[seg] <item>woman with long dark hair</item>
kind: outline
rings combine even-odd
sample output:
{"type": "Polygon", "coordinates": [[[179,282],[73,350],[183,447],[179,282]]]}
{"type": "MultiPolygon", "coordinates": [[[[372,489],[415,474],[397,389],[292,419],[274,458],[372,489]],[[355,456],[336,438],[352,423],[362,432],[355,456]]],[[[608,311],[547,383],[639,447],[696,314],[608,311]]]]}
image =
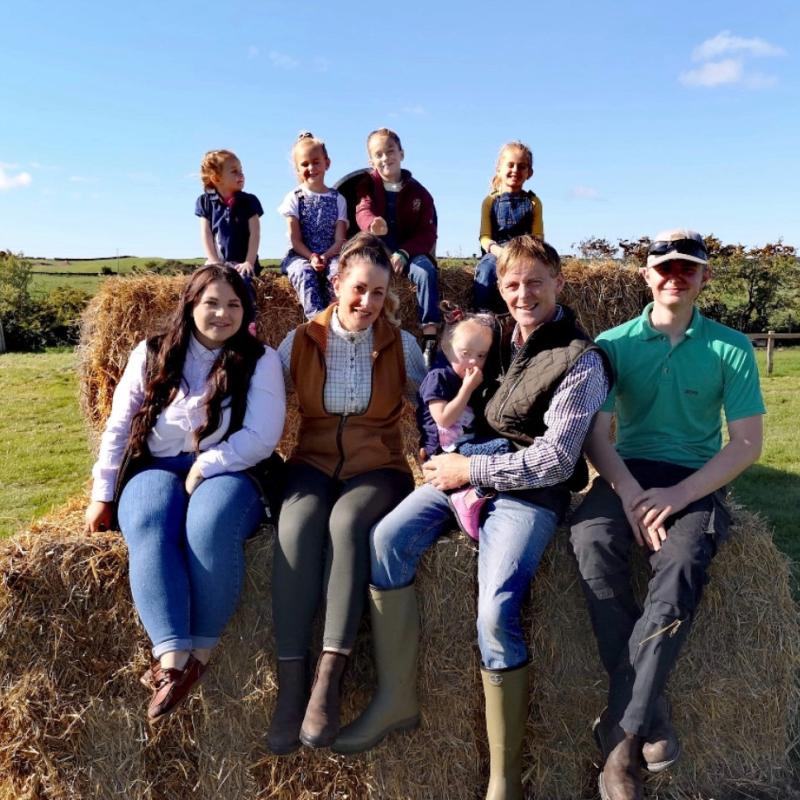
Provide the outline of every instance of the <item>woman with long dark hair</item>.
{"type": "Polygon", "coordinates": [[[197,270],[188,281],[165,332],[136,346],[117,386],[93,474],[92,500],[85,514],[88,532],[110,529],[116,516],[129,549],[131,591],[136,609],[152,643],[154,663],[142,679],[154,689],[146,717],[156,723],[174,710],[204,673],[212,650],[237,604],[244,572],[243,544],[263,520],[265,508],[259,483],[248,471],[271,455],[281,435],[285,416],[285,390],[278,355],[247,332],[255,313],[247,288],[234,268],[213,264],[197,270]]]}
{"type": "Polygon", "coordinates": [[[289,754],[303,743],[311,747],[329,747],[339,731],[340,681],[354,641],[365,602],[369,575],[368,537],[371,527],[409,493],[414,485],[405,455],[399,426],[404,395],[412,400],[425,371],[422,353],[412,335],[400,329],[394,316],[398,300],[391,291],[392,265],[387,248],[372,234],[361,233],[352,238],[341,251],[338,274],[332,279],[337,302],[288,335],[278,348],[286,379],[296,390],[301,421],[297,446],[288,465],[285,497],[279,518],[273,564],[273,614],[277,646],[279,694],[268,734],[268,745],[274,754],[289,754]],[[325,605],[322,649],[311,691],[306,683],[313,618],[323,600],[325,605]]]}

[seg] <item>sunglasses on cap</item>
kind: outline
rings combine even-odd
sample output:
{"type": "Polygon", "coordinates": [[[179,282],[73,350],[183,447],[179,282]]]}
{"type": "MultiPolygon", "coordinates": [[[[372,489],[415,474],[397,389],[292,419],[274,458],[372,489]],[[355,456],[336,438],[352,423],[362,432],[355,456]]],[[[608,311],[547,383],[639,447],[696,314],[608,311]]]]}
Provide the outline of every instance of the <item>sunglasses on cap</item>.
{"type": "Polygon", "coordinates": [[[672,253],[689,256],[700,259],[707,260],[708,256],[705,244],[694,239],[684,239],[670,241],[656,241],[651,244],[647,254],[658,257],[672,253]]]}
{"type": "Polygon", "coordinates": [[[697,262],[683,261],[676,259],[662,262],[650,267],[662,276],[671,276],[680,275],[686,277],[694,276],[699,271],[705,268],[697,262]]]}

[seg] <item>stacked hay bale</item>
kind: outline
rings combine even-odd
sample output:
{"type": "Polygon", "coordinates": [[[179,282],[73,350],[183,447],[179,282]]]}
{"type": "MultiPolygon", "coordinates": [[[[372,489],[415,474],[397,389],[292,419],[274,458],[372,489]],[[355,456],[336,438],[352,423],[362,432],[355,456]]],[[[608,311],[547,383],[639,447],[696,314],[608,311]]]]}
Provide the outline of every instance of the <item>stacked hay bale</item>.
{"type": "MultiPolygon", "coordinates": [[[[424,558],[418,580],[422,625],[419,686],[424,721],[416,733],[393,737],[369,754],[350,758],[305,749],[283,759],[269,755],[263,738],[275,699],[270,601],[271,530],[248,544],[248,574],[242,602],[217,651],[206,682],[181,711],[153,730],[143,722],[147,693],[136,680],[147,665],[147,647],[128,596],[125,547],[118,534],[84,535],[81,531],[84,500],[78,497],[72,505],[0,547],[0,798],[238,798],[436,798],[458,800],[479,797],[488,771],[475,633],[475,550],[460,534],[442,541],[424,558]]],[[[686,756],[674,770],[649,782],[648,796],[681,800],[791,796],[789,750],[798,698],[796,680],[800,643],[797,611],[789,591],[788,567],[760,519],[737,509],[736,534],[716,559],[700,616],[670,688],[686,756]]],[[[527,618],[534,659],[525,761],[526,796],[553,800],[595,797],[596,755],[588,726],[603,704],[605,684],[563,529],[546,555],[535,582],[527,618]]],[[[82,351],[83,405],[95,431],[101,425],[129,349],[175,301],[182,279],[145,278],[107,283],[87,314],[82,351]]],[[[643,303],[633,276],[614,267],[574,272],[568,267],[571,303],[594,332],[637,313],[643,303]]],[[[260,283],[261,331],[273,345],[301,318],[285,281],[269,277],[260,283]]],[[[366,629],[361,636],[345,684],[345,719],[364,706],[374,684],[366,629]]],[[[464,299],[469,289],[466,270],[443,273],[444,296],[464,299]]],[[[405,296],[406,319],[415,310],[405,296]]],[[[282,444],[291,449],[291,431],[282,444]]]]}

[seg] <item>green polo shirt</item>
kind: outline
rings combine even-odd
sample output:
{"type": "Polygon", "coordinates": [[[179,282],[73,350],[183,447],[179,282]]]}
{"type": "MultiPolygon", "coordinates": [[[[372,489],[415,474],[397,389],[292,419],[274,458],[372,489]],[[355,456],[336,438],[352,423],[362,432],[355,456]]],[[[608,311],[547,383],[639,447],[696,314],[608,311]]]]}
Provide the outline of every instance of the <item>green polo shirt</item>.
{"type": "Polygon", "coordinates": [[[608,355],[615,373],[614,385],[601,410],[616,413],[618,451],[623,459],[638,458],[665,461],[693,468],[702,467],[721,449],[721,410],[729,422],[765,412],[752,345],[743,334],[702,316],[696,308],[683,340],[672,348],[668,337],[653,328],[650,322],[651,302],[639,317],[598,335],[597,343],[608,355]]]}

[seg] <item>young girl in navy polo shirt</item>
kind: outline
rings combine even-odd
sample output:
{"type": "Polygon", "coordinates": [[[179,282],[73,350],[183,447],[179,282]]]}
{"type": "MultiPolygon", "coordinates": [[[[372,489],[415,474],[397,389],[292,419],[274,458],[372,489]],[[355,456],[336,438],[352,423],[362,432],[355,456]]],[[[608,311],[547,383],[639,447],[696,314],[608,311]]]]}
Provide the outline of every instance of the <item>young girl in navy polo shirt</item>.
{"type": "Polygon", "coordinates": [[[288,193],[278,208],[278,212],[287,219],[290,248],[281,265],[282,273],[287,274],[309,320],[328,306],[333,297],[331,280],[338,270],[338,256],[346,237],[348,222],[346,201],[340,193],[325,186],[324,177],[331,164],[324,141],[305,131],[300,133],[292,149],[291,157],[300,185],[288,193]]]}
{"type": "Polygon", "coordinates": [[[249,288],[252,277],[260,272],[258,260],[258,250],[260,239],[260,217],[263,213],[262,205],[255,195],[244,192],[244,176],[241,163],[234,153],[225,149],[208,151],[202,159],[200,171],[204,192],[196,201],[195,214],[201,218],[201,239],[207,263],[229,262],[242,275],[249,288]]]}

